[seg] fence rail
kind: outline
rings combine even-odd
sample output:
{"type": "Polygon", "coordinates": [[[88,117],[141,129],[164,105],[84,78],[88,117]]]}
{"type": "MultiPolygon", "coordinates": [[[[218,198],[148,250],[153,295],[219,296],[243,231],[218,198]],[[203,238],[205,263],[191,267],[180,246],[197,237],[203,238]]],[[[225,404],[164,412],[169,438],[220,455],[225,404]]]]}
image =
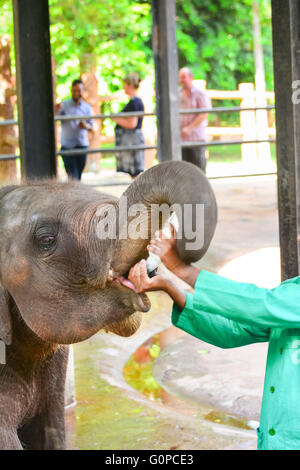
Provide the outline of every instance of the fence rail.
{"type": "MultiPolygon", "coordinates": [[[[192,114],[215,113],[252,111],[269,110],[275,109],[275,105],[267,105],[263,106],[238,107],[240,106],[228,107],[200,108],[179,110],[180,114],[192,114]]],[[[140,117],[155,116],[155,113],[141,112],[123,112],[119,113],[89,115],[68,115],[60,116],[56,115],[54,118],[55,121],[81,120],[96,119],[110,119],[116,117],[140,117]]],[[[225,140],[201,142],[184,142],[180,145],[184,148],[191,147],[204,147],[226,145],[250,144],[268,142],[273,144],[277,140],[273,138],[268,139],[232,140],[225,140]]],[[[152,146],[111,147],[107,148],[89,148],[85,150],[85,153],[91,154],[96,153],[111,153],[138,150],[152,150],[158,147],[154,145],[152,146]]],[[[82,154],[82,150],[72,149],[74,150],[61,150],[57,151],[57,155],[71,155],[82,154]]],[[[13,154],[0,154],[0,161],[17,159],[21,155],[13,154]]],[[[0,126],[18,125],[18,121],[11,119],[0,121],[0,126]]]]}
{"type": "MultiPolygon", "coordinates": [[[[139,112],[127,112],[113,113],[107,114],[103,113],[94,115],[62,115],[64,116],[55,115],[54,120],[56,121],[79,120],[96,119],[106,119],[118,117],[139,117],[156,116],[156,112],[146,113],[141,111],[139,112]]],[[[213,113],[234,112],[249,111],[270,110],[275,109],[275,105],[267,105],[260,107],[241,107],[237,106],[231,107],[198,108],[186,109],[178,111],[181,114],[190,114],[213,113]]],[[[0,126],[18,125],[18,120],[12,119],[7,120],[0,120],[0,126]]]]}

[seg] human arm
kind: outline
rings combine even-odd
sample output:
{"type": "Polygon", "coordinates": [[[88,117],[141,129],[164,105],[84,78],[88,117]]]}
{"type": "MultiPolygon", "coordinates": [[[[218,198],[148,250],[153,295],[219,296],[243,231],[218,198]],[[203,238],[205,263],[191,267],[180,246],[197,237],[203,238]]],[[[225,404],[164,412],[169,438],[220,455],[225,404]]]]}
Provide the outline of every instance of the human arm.
{"type": "Polygon", "coordinates": [[[195,297],[194,301],[197,307],[216,315],[220,315],[228,319],[263,328],[300,328],[300,277],[289,280],[272,289],[260,288],[253,284],[239,282],[230,280],[209,272],[202,270],[197,279],[195,287],[195,297]]]}
{"type": "Polygon", "coordinates": [[[251,325],[255,327],[266,328],[276,327],[281,328],[300,328],[300,277],[285,282],[273,289],[267,289],[258,287],[253,284],[236,282],[206,271],[187,265],[181,260],[177,251],[174,230],[171,225],[171,239],[164,238],[162,231],[156,234],[158,239],[152,239],[147,249],[158,255],[167,268],[194,288],[194,307],[198,310],[221,316],[240,323],[251,325]]]}
{"type": "MultiPolygon", "coordinates": [[[[132,116],[126,117],[120,116],[112,119],[120,126],[126,129],[134,129],[137,127],[138,123],[138,117],[136,116],[132,116]]],[[[123,109],[122,111],[123,113],[130,112],[139,112],[144,111],[144,106],[142,100],[141,101],[138,97],[134,97],[130,99],[130,100],[123,109]]]]}
{"type": "Polygon", "coordinates": [[[54,113],[59,115],[61,113],[62,103],[56,103],[54,107],[54,113]]]}
{"type": "Polygon", "coordinates": [[[54,111],[55,115],[61,115],[65,114],[64,103],[65,102],[59,102],[54,105],[54,111]]]}
{"type": "Polygon", "coordinates": [[[201,125],[201,123],[208,119],[208,114],[206,113],[203,113],[196,115],[194,119],[186,126],[181,129],[181,137],[184,138],[188,138],[194,129],[201,125]]]}
{"type": "Polygon", "coordinates": [[[257,327],[266,328],[276,327],[281,328],[300,328],[300,277],[281,284],[273,289],[260,288],[253,284],[236,282],[207,271],[198,269],[184,263],[180,259],[173,240],[160,240],[151,240],[148,249],[158,255],[167,268],[195,289],[194,300],[196,308],[217,315],[239,322],[257,327]]]}
{"type": "Polygon", "coordinates": [[[122,117],[112,118],[117,124],[126,129],[134,129],[137,127],[138,119],[138,118],[134,116],[132,117],[122,117]]]}
{"type": "Polygon", "coordinates": [[[143,260],[130,270],[129,279],[135,286],[138,293],[151,291],[162,290],[168,294],[173,299],[174,303],[172,314],[172,323],[177,327],[202,340],[219,347],[226,348],[239,347],[251,343],[268,341],[269,337],[269,328],[264,329],[256,327],[250,327],[223,317],[219,315],[215,315],[197,308],[194,304],[194,295],[179,288],[174,282],[159,275],[149,278],[146,271],[146,262],[143,260]]]}
{"type": "MultiPolygon", "coordinates": [[[[86,119],[84,120],[80,120],[78,124],[78,126],[80,129],[84,129],[94,134],[94,132],[93,119],[86,119]]],[[[90,105],[86,104],[85,103],[86,109],[86,111],[84,111],[84,115],[85,114],[92,116],[92,109],[90,105]]]]}
{"type": "Polygon", "coordinates": [[[83,121],[80,121],[78,125],[78,127],[82,129],[86,129],[86,130],[91,132],[94,133],[94,131],[93,124],[86,121],[87,122],[83,121]]]}

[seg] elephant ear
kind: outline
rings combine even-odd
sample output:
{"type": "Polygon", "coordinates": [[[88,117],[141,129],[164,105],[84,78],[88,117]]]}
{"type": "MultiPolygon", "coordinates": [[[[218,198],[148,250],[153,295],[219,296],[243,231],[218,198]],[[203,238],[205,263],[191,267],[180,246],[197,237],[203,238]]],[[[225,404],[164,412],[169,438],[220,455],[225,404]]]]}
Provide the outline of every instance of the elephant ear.
{"type": "Polygon", "coordinates": [[[12,342],[12,326],[10,310],[9,305],[9,297],[7,292],[4,287],[0,286],[0,338],[6,345],[10,345],[12,342]]]}
{"type": "MultiPolygon", "coordinates": [[[[9,298],[8,293],[4,287],[0,286],[0,338],[6,345],[10,345],[12,342],[12,326],[10,310],[9,303],[9,298]]],[[[8,193],[20,187],[17,185],[9,185],[0,188],[0,202],[8,193]]]]}

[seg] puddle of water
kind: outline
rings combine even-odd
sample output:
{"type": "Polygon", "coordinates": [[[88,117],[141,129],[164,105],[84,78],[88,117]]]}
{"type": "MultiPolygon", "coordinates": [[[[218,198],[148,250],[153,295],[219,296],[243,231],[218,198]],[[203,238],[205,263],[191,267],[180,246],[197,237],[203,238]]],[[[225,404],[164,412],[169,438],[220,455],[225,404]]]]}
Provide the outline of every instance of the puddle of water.
{"type": "Polygon", "coordinates": [[[159,335],[155,335],[138,348],[128,361],[123,370],[123,374],[126,381],[130,386],[144,395],[149,399],[161,401],[162,395],[162,389],[153,376],[153,364],[154,360],[158,355],[160,351],[159,335]]]}
{"type": "Polygon", "coordinates": [[[100,449],[104,450],[127,449],[169,449],[169,444],[165,442],[162,423],[157,418],[156,413],[123,395],[118,388],[108,385],[106,381],[101,378],[97,364],[97,360],[101,360],[101,343],[94,341],[77,344],[74,349],[75,355],[75,373],[77,404],[73,411],[68,413],[67,419],[69,439],[68,448],[92,450],[100,449]]]}
{"type": "Polygon", "coordinates": [[[205,415],[205,419],[212,422],[217,423],[225,424],[225,425],[237,427],[241,429],[245,429],[250,430],[254,428],[250,426],[250,425],[249,421],[245,420],[245,419],[230,415],[220,411],[215,410],[210,412],[205,415]]]}
{"type": "MultiPolygon", "coordinates": [[[[124,377],[126,381],[130,386],[150,399],[164,403],[169,406],[175,406],[177,411],[179,409],[185,414],[190,414],[200,419],[241,429],[252,430],[258,428],[258,423],[225,412],[220,410],[214,409],[205,405],[196,404],[185,398],[173,397],[158,384],[153,376],[153,364],[155,359],[161,351],[161,339],[164,344],[166,336],[168,345],[172,343],[172,335],[175,335],[175,340],[178,332],[172,327],[150,338],[138,348],[128,361],[123,370],[124,377]]],[[[203,350],[198,350],[198,354],[205,354],[209,351],[203,350]]]]}

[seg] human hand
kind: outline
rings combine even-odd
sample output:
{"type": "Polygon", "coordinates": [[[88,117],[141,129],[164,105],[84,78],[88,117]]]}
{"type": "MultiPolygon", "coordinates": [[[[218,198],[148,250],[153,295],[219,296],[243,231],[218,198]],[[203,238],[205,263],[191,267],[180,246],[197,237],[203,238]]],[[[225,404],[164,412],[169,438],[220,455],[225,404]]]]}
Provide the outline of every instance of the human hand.
{"type": "Polygon", "coordinates": [[[182,128],[181,131],[181,136],[183,139],[187,139],[190,136],[191,132],[191,131],[187,125],[186,127],[182,128]]]}
{"type": "Polygon", "coordinates": [[[184,264],[179,255],[176,244],[175,235],[175,231],[173,225],[169,223],[171,238],[168,238],[164,235],[162,229],[154,233],[156,238],[152,239],[147,247],[148,251],[153,253],[159,256],[163,264],[171,271],[173,271],[184,264]]]}
{"type": "Polygon", "coordinates": [[[157,275],[151,278],[148,277],[146,266],[146,260],[142,260],[132,267],[129,273],[128,278],[134,285],[138,293],[149,292],[147,291],[165,290],[167,285],[167,279],[160,275],[157,275]]]}
{"type": "Polygon", "coordinates": [[[61,109],[62,105],[61,103],[56,103],[54,109],[55,113],[56,113],[61,109]]]}
{"type": "Polygon", "coordinates": [[[78,127],[82,129],[88,129],[88,128],[85,122],[81,121],[79,121],[78,127]]]}

